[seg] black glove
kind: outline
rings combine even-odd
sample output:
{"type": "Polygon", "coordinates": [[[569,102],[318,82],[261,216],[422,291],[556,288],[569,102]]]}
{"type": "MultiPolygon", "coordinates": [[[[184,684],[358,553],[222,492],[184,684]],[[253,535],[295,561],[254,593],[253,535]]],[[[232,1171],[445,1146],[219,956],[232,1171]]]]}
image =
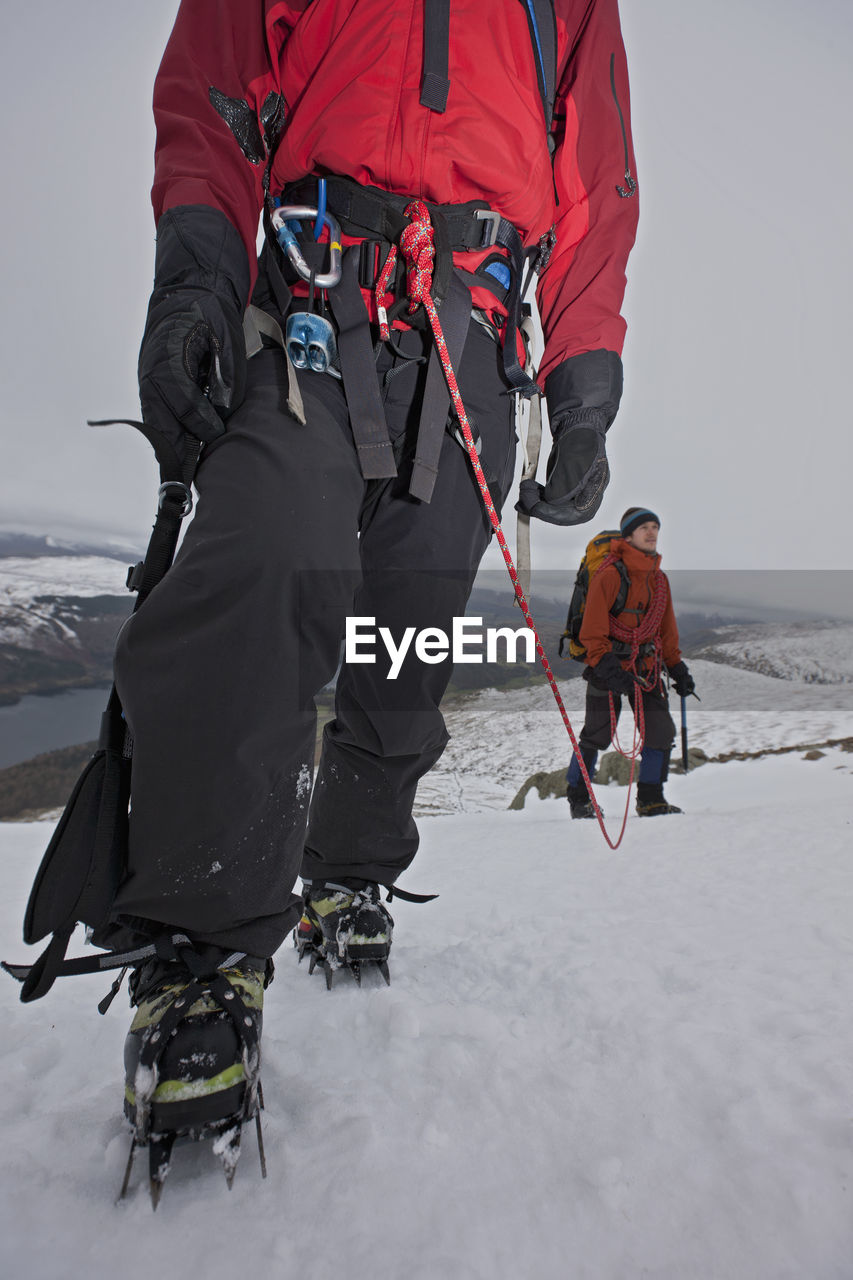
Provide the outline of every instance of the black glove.
{"type": "Polygon", "coordinates": [[[599,509],[610,475],[605,448],[605,434],[616,415],[622,391],[622,363],[616,352],[599,349],[569,357],[547,376],[546,392],[553,443],[547,466],[545,486],[533,480],[522,481],[516,509],[524,514],[558,525],[576,525],[590,520],[599,509]]]}
{"type": "Polygon", "coordinates": [[[597,687],[620,695],[632,693],[636,684],[632,675],[622,667],[621,663],[612,650],[606,653],[592,670],[592,681],[597,687]]]}
{"type": "Polygon", "coordinates": [[[146,436],[154,447],[163,480],[189,480],[186,472],[197,452],[198,442],[208,443],[224,432],[226,419],[242,403],[246,381],[246,356],[242,322],[250,284],[247,254],[240,235],[222,212],[202,204],[170,209],[159,219],[155,278],[139,360],[140,397],[146,436]]]}
{"type": "Polygon", "coordinates": [[[567,415],[552,426],[553,444],[547,466],[545,486],[531,479],[520,482],[518,511],[552,524],[561,525],[576,525],[590,520],[599,509],[610,475],[605,449],[604,415],[600,411],[589,410],[576,414],[567,415]]]}
{"type": "Polygon", "coordinates": [[[688,666],[682,660],[667,669],[673,681],[674,687],[678,696],[683,697],[687,697],[694,693],[695,689],[695,682],[689,671],[688,666]]]}

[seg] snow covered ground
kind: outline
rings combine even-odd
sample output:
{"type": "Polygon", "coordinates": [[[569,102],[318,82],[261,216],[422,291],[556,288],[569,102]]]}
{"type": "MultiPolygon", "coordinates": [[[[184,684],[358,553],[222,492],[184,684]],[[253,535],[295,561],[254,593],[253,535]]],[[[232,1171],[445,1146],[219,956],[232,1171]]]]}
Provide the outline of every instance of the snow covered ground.
{"type": "MultiPolygon", "coordinates": [[[[35,1280],[196,1275],[211,1279],[514,1280],[545,1276],[581,1280],[849,1280],[853,1267],[853,756],[835,749],[812,763],[793,755],[704,767],[668,786],[685,815],[655,822],[631,817],[619,851],[609,852],[595,823],[568,823],[565,802],[530,798],[523,812],[488,811],[424,819],[422,848],[406,886],[442,895],[428,907],[397,902],[391,985],[339,983],[331,993],[284,947],[265,1014],[265,1134],[270,1177],[262,1183],[250,1133],[231,1193],[208,1149],[178,1148],[160,1207],[152,1219],[141,1156],[128,1200],[115,1206],[128,1144],[120,1119],[122,1042],[129,1018],[121,996],[104,1019],[94,1008],[109,983],[95,978],[67,979],[35,1006],[21,1006],[11,979],[0,984],[3,1005],[0,1232],[7,1276],[35,1280]]],[[[18,959],[21,910],[50,828],[43,823],[0,826],[0,934],[3,956],[18,959]]],[[[812,724],[803,706],[794,733],[812,724]]]]}
{"type": "Polygon", "coordinates": [[[117,560],[95,555],[76,556],[0,557],[0,642],[25,646],[32,645],[35,636],[55,633],[59,638],[74,641],[73,629],[56,617],[57,601],[104,596],[125,596],[127,567],[117,560]]]}
{"type": "MultiPolygon", "coordinates": [[[[505,809],[530,774],[567,767],[572,754],[569,739],[550,689],[545,684],[532,690],[486,690],[455,703],[446,717],[452,740],[440,761],[419,787],[416,812],[431,815],[505,809]]],[[[853,683],[811,684],[781,679],[711,661],[690,661],[700,700],[688,701],[688,739],[691,746],[700,747],[710,756],[736,751],[752,751],[853,735],[853,683]]],[[[842,682],[848,655],[839,635],[853,644],[853,628],[831,628],[809,636],[809,650],[818,654],[823,668],[842,682]],[[837,675],[834,660],[842,667],[837,675]]],[[[560,690],[577,736],[582,728],[586,685],[581,680],[559,680],[560,690]]],[[[632,740],[633,718],[625,706],[620,723],[621,744],[628,749],[632,740]]],[[[672,712],[680,728],[680,703],[673,697],[672,712]]]]}

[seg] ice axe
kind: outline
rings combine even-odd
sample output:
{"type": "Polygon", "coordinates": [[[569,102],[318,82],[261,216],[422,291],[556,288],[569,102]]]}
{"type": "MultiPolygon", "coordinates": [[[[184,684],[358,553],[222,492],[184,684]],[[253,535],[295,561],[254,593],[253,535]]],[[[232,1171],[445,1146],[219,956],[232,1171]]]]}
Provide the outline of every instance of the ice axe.
{"type": "Polygon", "coordinates": [[[686,709],[688,696],[693,696],[700,700],[695,692],[690,695],[681,695],[681,728],[682,762],[685,775],[688,771],[688,745],[687,714],[686,709]]]}

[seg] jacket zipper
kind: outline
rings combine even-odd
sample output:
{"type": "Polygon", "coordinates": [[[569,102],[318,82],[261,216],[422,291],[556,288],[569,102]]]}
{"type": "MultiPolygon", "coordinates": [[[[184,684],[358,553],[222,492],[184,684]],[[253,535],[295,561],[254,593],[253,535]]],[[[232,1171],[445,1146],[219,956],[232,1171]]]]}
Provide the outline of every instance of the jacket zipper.
{"type": "Polygon", "coordinates": [[[630,164],[626,132],[623,114],[617,93],[615,79],[615,52],[610,55],[610,77],[612,94],[618,113],[623,142],[625,165],[625,177],[626,187],[617,184],[616,189],[621,198],[629,198],[634,195],[637,188],[637,184],[630,171],[630,164]]]}

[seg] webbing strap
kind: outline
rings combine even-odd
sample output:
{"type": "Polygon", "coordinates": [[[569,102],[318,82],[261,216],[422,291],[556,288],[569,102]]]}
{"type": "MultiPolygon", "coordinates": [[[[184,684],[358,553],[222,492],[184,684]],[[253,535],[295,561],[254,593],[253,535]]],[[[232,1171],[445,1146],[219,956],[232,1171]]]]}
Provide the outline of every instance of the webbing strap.
{"type": "Polygon", "coordinates": [[[163,577],[172,563],[183,517],[186,512],[185,497],[176,485],[161,493],[156,518],[146,552],[134,607],[135,612],[163,577]]]}
{"type": "Polygon", "coordinates": [[[423,52],[423,72],[420,99],[420,104],[437,113],[443,113],[446,109],[450,83],[448,76],[449,66],[449,36],[450,0],[424,0],[423,52]]]}
{"type": "Polygon", "coordinates": [[[284,352],[288,376],[288,388],[287,407],[292,416],[301,424],[305,425],[306,419],[304,405],[295,370],[288,354],[285,339],[280,326],[273,316],[251,304],[246,309],[243,325],[247,358],[252,358],[262,347],[261,334],[271,338],[284,352]]]}
{"type": "MultiPolygon", "coordinates": [[[[450,403],[450,394],[437,349],[434,344],[431,349],[418,432],[416,452],[409,489],[411,495],[425,502],[430,502],[438,470],[438,465],[450,403]]],[[[442,310],[443,330],[452,364],[457,367],[465,345],[472,309],[470,292],[454,273],[442,310]]]]}
{"type": "Polygon", "coordinates": [[[518,358],[517,339],[519,315],[521,307],[521,286],[524,257],[524,250],[521,238],[512,223],[501,217],[497,232],[497,242],[507,248],[512,265],[511,284],[505,303],[507,314],[503,343],[504,372],[513,390],[525,399],[541,394],[537,384],[522,368],[518,358]]]}
{"type": "Polygon", "coordinates": [[[397,471],[375,371],[375,361],[367,312],[358,282],[359,246],[352,246],[343,254],[341,279],[337,287],[329,292],[329,302],[338,330],[337,342],[343,383],[361,470],[365,479],[395,478],[397,471]]]}
{"type": "MultiPolygon", "coordinates": [[[[332,175],[326,177],[327,208],[334,216],[344,233],[355,238],[377,238],[390,244],[398,241],[408,222],[404,212],[412,197],[395,195],[380,188],[361,184],[349,177],[332,175]]],[[[432,217],[439,213],[446,225],[450,251],[474,250],[504,243],[495,237],[499,229],[499,222],[484,200],[474,200],[462,204],[446,205],[428,204],[432,217]],[[489,217],[477,217],[478,211],[489,217]]],[[[285,204],[317,205],[317,179],[312,177],[286,185],[281,198],[285,204]]]]}
{"type": "MultiPolygon", "coordinates": [[[[540,456],[542,432],[541,411],[541,401],[539,396],[533,396],[529,402],[530,406],[526,432],[523,437],[524,461],[521,480],[535,479],[540,456]]],[[[525,596],[530,595],[532,564],[530,542],[530,516],[519,510],[517,518],[516,566],[520,585],[525,596]]],[[[532,351],[534,336],[532,319],[526,316],[521,326],[528,339],[528,350],[532,351]]],[[[528,356],[527,371],[532,369],[532,358],[528,356]]],[[[562,656],[563,638],[560,639],[560,656],[562,656]]]]}

